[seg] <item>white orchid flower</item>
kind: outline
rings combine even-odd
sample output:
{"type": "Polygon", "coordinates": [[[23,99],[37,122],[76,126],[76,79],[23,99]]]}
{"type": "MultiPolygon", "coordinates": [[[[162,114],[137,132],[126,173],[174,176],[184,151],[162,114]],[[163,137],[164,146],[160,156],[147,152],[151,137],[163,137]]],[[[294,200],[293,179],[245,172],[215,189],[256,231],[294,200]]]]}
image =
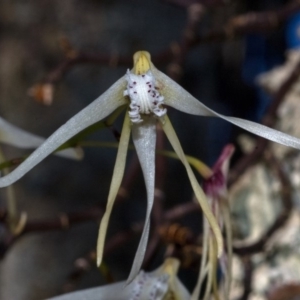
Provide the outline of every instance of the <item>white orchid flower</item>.
{"type": "MultiPolygon", "coordinates": [[[[38,147],[44,143],[45,139],[36,135],[32,134],[9,123],[7,121],[0,117],[0,142],[6,144],[19,148],[26,149],[33,149],[38,147]]],[[[79,148],[75,149],[72,148],[66,149],[58,152],[55,154],[66,158],[77,159],[81,159],[83,155],[83,151],[79,148]]]]}
{"type": "Polygon", "coordinates": [[[170,299],[177,300],[190,300],[190,294],[180,281],[177,276],[179,265],[179,261],[174,258],[167,258],[162,266],[152,272],[147,273],[141,270],[138,275],[131,284],[126,285],[125,281],[120,282],[86,290],[67,294],[65,295],[49,299],[50,300],[126,300],[166,300],[170,299]]]}
{"type": "Polygon", "coordinates": [[[211,227],[215,237],[219,256],[221,255],[223,248],[223,242],[220,229],[211,211],[204,194],[183,152],[176,134],[166,113],[165,104],[186,113],[203,116],[213,116],[221,118],[244,129],[273,141],[289,146],[300,149],[300,140],[296,138],[259,124],[238,118],[221,115],[205,106],[170,78],[155,68],[151,61],[150,54],[144,51],[140,51],[134,54],[134,68],[112,85],[109,89],[57,130],[35,151],[20,165],[13,171],[0,179],[0,187],[5,187],[15,182],[61,145],[78,133],[93,124],[104,119],[121,106],[127,105],[129,110],[126,114],[122,131],[105,214],[102,219],[100,227],[97,249],[97,264],[101,264],[103,253],[103,247],[109,219],[116,196],[124,173],[127,150],[131,131],[134,143],[141,165],[146,185],[147,195],[147,208],[145,224],[141,239],[128,280],[129,282],[133,280],[139,272],[145,253],[149,234],[150,222],[150,213],[152,208],[154,195],[155,158],[156,122],[160,122],[173,148],[185,167],[193,189],[201,207],[211,227]]]}

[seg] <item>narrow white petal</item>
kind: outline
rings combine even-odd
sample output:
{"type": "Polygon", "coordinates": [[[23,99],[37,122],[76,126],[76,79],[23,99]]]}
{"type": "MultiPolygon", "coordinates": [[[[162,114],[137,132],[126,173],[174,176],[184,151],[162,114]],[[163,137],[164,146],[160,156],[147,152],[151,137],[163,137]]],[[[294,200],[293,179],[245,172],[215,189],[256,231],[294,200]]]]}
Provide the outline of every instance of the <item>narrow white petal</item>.
{"type": "Polygon", "coordinates": [[[163,125],[163,128],[174,150],[184,165],[186,169],[191,184],[194,192],[203,212],[209,223],[215,236],[217,244],[218,252],[218,256],[220,256],[223,250],[223,240],[220,228],[210,208],[205,195],[198,182],[185,156],[177,136],[173,127],[170,121],[166,115],[163,125]]]}
{"type": "Polygon", "coordinates": [[[300,149],[300,139],[294,137],[279,131],[257,123],[250,121],[238,118],[225,116],[214,111],[203,104],[185,90],[179,85],[166,75],[161,72],[154,67],[151,69],[161,89],[161,93],[165,98],[164,103],[181,111],[194,115],[213,116],[221,118],[233,124],[259,136],[263,137],[267,139],[293,148],[300,149]]]}
{"type": "Polygon", "coordinates": [[[146,250],[149,235],[150,223],[150,216],[153,204],[154,198],[155,165],[156,132],[156,119],[152,117],[143,116],[143,122],[139,124],[133,124],[132,132],[133,134],[133,140],[137,153],[141,166],[146,186],[147,196],[147,209],[145,223],[144,228],[140,242],[138,248],[127,283],[131,282],[137,275],[141,267],[144,257],[146,250]]]}
{"type": "Polygon", "coordinates": [[[115,200],[121,184],[124,173],[128,148],[129,141],[131,129],[130,121],[128,113],[126,113],[125,117],[122,131],[116,160],[115,164],[107,202],[106,209],[101,221],[99,231],[97,245],[97,263],[98,267],[101,264],[103,256],[104,243],[106,235],[109,220],[115,200]]]}
{"type": "Polygon", "coordinates": [[[126,100],[123,95],[123,92],[126,86],[126,82],[125,77],[122,77],[103,94],[73,117],[63,125],[56,131],[35,151],[21,164],[13,171],[9,174],[1,178],[0,179],[0,187],[5,187],[15,182],[55,150],[61,145],[78,133],[89,126],[103,119],[113,112],[118,107],[126,103],[126,100]]]}
{"type": "MultiPolygon", "coordinates": [[[[25,149],[33,149],[39,147],[45,140],[45,139],[34,134],[28,132],[11,124],[2,118],[0,116],[0,142],[20,148],[25,149]]],[[[77,159],[81,159],[83,156],[83,150],[79,149],[67,149],[56,153],[56,155],[61,156],[66,158],[77,159]]]]}

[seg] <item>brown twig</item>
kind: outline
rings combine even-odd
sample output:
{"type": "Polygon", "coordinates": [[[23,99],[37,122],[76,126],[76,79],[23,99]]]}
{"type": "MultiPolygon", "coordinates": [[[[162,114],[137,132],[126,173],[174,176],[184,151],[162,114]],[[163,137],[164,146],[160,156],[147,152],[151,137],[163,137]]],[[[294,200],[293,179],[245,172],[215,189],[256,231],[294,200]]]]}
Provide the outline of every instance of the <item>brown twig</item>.
{"type": "Polygon", "coordinates": [[[101,53],[96,54],[79,52],[75,57],[68,58],[59,65],[52,71],[48,74],[44,81],[45,83],[49,83],[54,84],[61,80],[61,79],[69,69],[76,65],[82,64],[86,64],[90,63],[93,64],[110,65],[112,61],[116,61],[115,66],[124,65],[128,65],[132,63],[131,57],[118,56],[116,60],[116,55],[109,55],[101,53]]]}
{"type": "MultiPolygon", "coordinates": [[[[293,14],[300,9],[300,5],[299,1],[293,1],[276,11],[271,11],[256,13],[250,13],[231,18],[226,24],[222,24],[218,30],[212,31],[200,36],[196,35],[197,26],[201,18],[203,11],[203,7],[200,3],[190,6],[187,23],[182,40],[176,43],[173,43],[167,48],[152,57],[153,62],[156,64],[166,63],[174,61],[179,61],[179,66],[187,49],[198,45],[218,41],[222,41],[254,32],[259,33],[263,31],[268,31],[275,30],[293,14]]],[[[116,66],[128,66],[132,64],[132,57],[126,56],[112,55],[100,53],[91,54],[78,51],[73,51],[77,54],[67,58],[50,72],[44,79],[44,83],[52,85],[58,83],[65,74],[69,70],[76,65],[90,63],[95,64],[116,66]]],[[[172,72],[174,75],[179,74],[176,66],[172,72]]],[[[181,68],[178,69],[180,73],[181,68]]]]}
{"type": "Polygon", "coordinates": [[[194,44],[197,39],[197,31],[199,22],[200,22],[205,11],[205,7],[200,4],[194,4],[189,6],[187,10],[187,22],[180,42],[176,42],[171,44],[170,49],[172,52],[171,61],[167,68],[167,74],[176,81],[180,81],[179,80],[182,74],[183,65],[187,54],[190,49],[194,44]]]}
{"type": "Polygon", "coordinates": [[[22,236],[23,235],[29,232],[38,232],[43,231],[41,232],[56,230],[64,230],[68,229],[73,226],[83,222],[92,221],[96,221],[101,218],[103,214],[103,210],[95,206],[94,208],[79,212],[72,213],[66,214],[68,213],[62,213],[57,217],[52,219],[39,221],[28,221],[24,227],[22,232],[22,236]]]}
{"type": "MultiPolygon", "coordinates": [[[[20,235],[16,236],[10,234],[10,238],[5,239],[5,245],[1,245],[7,249],[21,236],[31,232],[40,232],[60,230],[67,230],[72,227],[84,222],[95,221],[99,221],[103,214],[103,209],[96,207],[84,211],[73,213],[63,213],[52,219],[39,221],[29,220],[25,225],[20,235]]],[[[130,229],[122,231],[111,238],[106,244],[105,251],[104,253],[108,253],[117,247],[133,238],[136,234],[141,232],[143,228],[143,221],[135,224],[130,229]]],[[[181,218],[193,211],[200,210],[199,206],[194,203],[185,203],[187,204],[182,204],[164,212],[161,219],[170,222],[181,218]]],[[[7,227],[6,222],[7,222],[6,211],[2,209],[0,212],[1,219],[0,220],[2,226],[7,227]]]]}
{"type": "Polygon", "coordinates": [[[171,221],[182,218],[183,217],[191,213],[199,210],[200,212],[200,207],[198,203],[194,202],[186,202],[188,203],[180,204],[178,205],[165,212],[164,217],[166,221],[171,221]]]}
{"type": "Polygon", "coordinates": [[[252,284],[253,266],[250,257],[245,257],[243,260],[244,269],[244,273],[243,284],[244,290],[242,295],[239,300],[247,300],[252,290],[252,284]]]}

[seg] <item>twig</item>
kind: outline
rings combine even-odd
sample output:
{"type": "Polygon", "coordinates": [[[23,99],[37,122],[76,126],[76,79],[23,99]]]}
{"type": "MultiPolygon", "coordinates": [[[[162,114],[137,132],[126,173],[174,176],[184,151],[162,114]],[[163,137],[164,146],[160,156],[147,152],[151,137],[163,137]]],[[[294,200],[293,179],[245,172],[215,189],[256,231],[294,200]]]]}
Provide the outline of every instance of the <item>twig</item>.
{"type": "MultiPolygon", "coordinates": [[[[276,29],[292,15],[300,9],[300,5],[299,1],[293,1],[277,10],[258,13],[250,13],[231,18],[226,24],[221,24],[220,29],[209,32],[201,36],[196,35],[197,26],[203,11],[201,4],[197,4],[190,7],[187,24],[181,42],[173,43],[167,48],[152,57],[153,62],[156,64],[167,63],[176,60],[182,61],[182,53],[186,52],[187,48],[191,48],[198,45],[218,41],[222,41],[230,39],[254,32],[259,33],[276,29]]],[[[132,64],[132,57],[97,53],[94,54],[75,51],[77,54],[67,58],[50,72],[44,79],[44,83],[52,85],[58,83],[65,74],[69,70],[76,65],[91,63],[93,64],[108,65],[115,67],[120,66],[127,66],[132,64]]]]}
{"type": "Polygon", "coordinates": [[[244,269],[244,273],[243,284],[244,290],[242,295],[240,299],[238,300],[247,300],[252,290],[252,284],[253,266],[250,257],[245,257],[243,260],[244,269]]]}
{"type": "Polygon", "coordinates": [[[196,211],[200,211],[200,207],[198,203],[194,202],[186,202],[188,203],[180,204],[165,212],[164,217],[165,220],[167,221],[171,221],[182,218],[183,217],[186,215],[196,211]]]}
{"type": "Polygon", "coordinates": [[[203,15],[205,12],[205,8],[200,4],[194,4],[189,6],[187,10],[187,23],[184,30],[183,29],[183,34],[180,42],[171,44],[170,48],[172,52],[172,56],[171,61],[167,68],[168,75],[176,81],[180,81],[179,80],[183,72],[182,71],[183,65],[187,54],[190,49],[194,44],[197,39],[197,33],[198,25],[201,20],[203,15]]]}
{"type": "Polygon", "coordinates": [[[228,23],[225,30],[228,30],[228,34],[238,35],[242,35],[252,33],[260,33],[267,32],[273,30],[281,25],[292,15],[297,12],[300,8],[300,4],[298,0],[294,0],[276,10],[272,11],[256,12],[249,13],[232,18],[228,23]]]}
{"type": "Polygon", "coordinates": [[[25,226],[21,234],[23,235],[29,232],[36,232],[43,231],[41,232],[56,230],[64,230],[68,229],[73,226],[83,222],[92,221],[96,221],[101,218],[103,214],[103,210],[95,206],[94,208],[79,212],[67,214],[62,212],[58,217],[52,219],[39,221],[28,221],[25,226]]]}

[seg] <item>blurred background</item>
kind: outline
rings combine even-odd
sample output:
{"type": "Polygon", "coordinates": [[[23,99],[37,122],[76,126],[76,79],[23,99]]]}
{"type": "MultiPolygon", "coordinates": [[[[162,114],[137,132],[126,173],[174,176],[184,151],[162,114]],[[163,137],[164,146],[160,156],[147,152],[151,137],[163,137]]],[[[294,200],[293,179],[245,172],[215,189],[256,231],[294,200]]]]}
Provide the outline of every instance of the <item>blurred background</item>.
{"type": "MultiPolygon", "coordinates": [[[[299,122],[299,92],[300,56],[297,49],[300,43],[300,1],[266,0],[134,0],[12,1],[0,0],[0,100],[1,116],[13,124],[33,133],[46,137],[101,94],[132,66],[132,55],[139,50],[149,51],[157,68],[169,75],[203,103],[220,113],[260,122],[300,137],[299,122]]],[[[130,151],[122,190],[111,219],[104,260],[106,266],[99,271],[95,266],[94,255],[99,223],[106,201],[117,149],[99,147],[84,149],[84,159],[80,162],[53,156],[49,157],[13,185],[19,214],[26,212],[28,220],[19,236],[11,234],[6,217],[6,192],[2,189],[0,201],[0,299],[29,300],[44,299],[67,292],[125,279],[128,275],[140,236],[140,228],[144,218],[146,207],[144,182],[134,152],[130,151]]],[[[193,116],[167,109],[186,154],[193,155],[212,167],[226,144],[233,143],[236,149],[228,182],[232,215],[235,250],[231,299],[300,299],[300,224],[299,211],[300,161],[298,152],[265,142],[219,119],[193,116]]],[[[169,253],[180,258],[182,267],[179,277],[191,291],[196,281],[200,256],[202,219],[201,212],[193,203],[193,193],[184,169],[177,160],[160,157],[157,162],[159,166],[157,204],[154,208],[154,226],[150,241],[152,247],[146,257],[144,268],[149,271],[158,266],[169,253]],[[157,218],[175,207],[184,208],[187,203],[191,208],[186,214],[180,210],[179,218],[158,222],[157,218]],[[184,229],[188,238],[183,242],[168,234],[167,228],[175,223],[184,229]],[[187,245],[192,249],[187,258],[184,250],[187,245]]],[[[111,127],[102,129],[89,136],[90,140],[115,142],[123,120],[121,115],[111,127]]],[[[29,153],[3,144],[4,155],[10,160],[29,153]]],[[[158,148],[171,149],[163,137],[159,136],[158,148]]]]}

